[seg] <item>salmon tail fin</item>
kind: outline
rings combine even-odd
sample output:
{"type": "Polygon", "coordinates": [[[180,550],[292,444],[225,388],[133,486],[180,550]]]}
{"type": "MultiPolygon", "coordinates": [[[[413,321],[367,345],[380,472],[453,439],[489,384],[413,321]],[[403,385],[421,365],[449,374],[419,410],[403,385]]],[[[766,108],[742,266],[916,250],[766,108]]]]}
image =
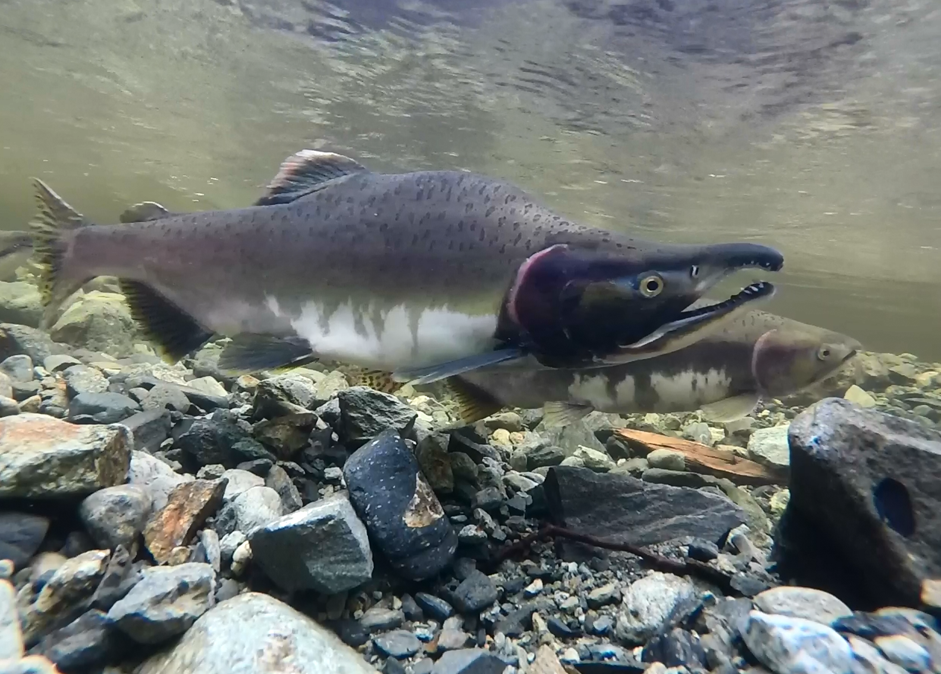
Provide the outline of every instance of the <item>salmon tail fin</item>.
{"type": "Polygon", "coordinates": [[[44,311],[41,327],[49,329],[62,302],[81,287],[90,278],[77,278],[63,271],[67,251],[74,231],[90,223],[42,181],[34,178],[34,184],[39,212],[30,224],[33,239],[34,257],[40,273],[39,287],[44,311]]]}
{"type": "Polygon", "coordinates": [[[154,346],[158,354],[164,361],[173,364],[204,345],[213,337],[213,333],[205,329],[193,318],[144,283],[119,278],[119,285],[129,307],[131,314],[143,334],[154,346]]]}

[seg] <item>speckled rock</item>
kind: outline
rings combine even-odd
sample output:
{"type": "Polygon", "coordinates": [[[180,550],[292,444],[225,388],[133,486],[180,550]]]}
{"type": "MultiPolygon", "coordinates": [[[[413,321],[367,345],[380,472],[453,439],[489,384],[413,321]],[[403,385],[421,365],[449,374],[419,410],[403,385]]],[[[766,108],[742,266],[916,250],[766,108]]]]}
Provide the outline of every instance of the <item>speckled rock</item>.
{"type": "Polygon", "coordinates": [[[765,614],[759,611],[750,611],[742,632],[742,637],[752,654],[764,665],[775,672],[852,672],[854,659],[849,644],[832,628],[813,621],[785,616],[765,614]]]}
{"type": "Polygon", "coordinates": [[[87,530],[97,544],[103,548],[113,549],[120,545],[130,550],[143,529],[152,508],[152,500],[148,491],[139,485],[119,485],[100,490],[89,496],[81,503],[79,513],[87,530]]]}
{"type": "Polygon", "coordinates": [[[781,615],[812,620],[825,624],[829,624],[834,620],[841,617],[852,615],[851,609],[842,601],[830,594],[817,589],[804,587],[783,586],[767,590],[754,597],[755,607],[764,613],[781,615]]]}
{"type": "Polygon", "coordinates": [[[631,646],[645,643],[660,627],[677,604],[695,595],[696,589],[688,579],[668,574],[654,572],[633,583],[625,590],[619,615],[617,620],[616,631],[618,638],[624,643],[631,646]]]}
{"type": "Polygon", "coordinates": [[[24,413],[19,415],[0,419],[0,455],[5,458],[0,464],[0,497],[44,498],[70,496],[84,496],[99,489],[124,483],[129,470],[131,434],[123,426],[76,425],[41,414],[24,413]]]}
{"type": "Polygon", "coordinates": [[[201,616],[178,642],[168,650],[150,658],[135,670],[133,674],[231,674],[243,671],[247,663],[253,663],[253,671],[289,671],[293,674],[375,674],[376,670],[366,663],[362,656],[344,643],[333,632],[292,608],[269,596],[257,593],[245,593],[221,603],[201,616]]]}

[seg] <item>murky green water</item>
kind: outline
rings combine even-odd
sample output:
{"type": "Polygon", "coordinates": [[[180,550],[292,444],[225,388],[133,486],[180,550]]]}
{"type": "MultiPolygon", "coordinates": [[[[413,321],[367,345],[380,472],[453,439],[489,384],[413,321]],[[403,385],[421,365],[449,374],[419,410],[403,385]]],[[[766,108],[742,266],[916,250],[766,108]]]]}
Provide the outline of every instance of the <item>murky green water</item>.
{"type": "Polygon", "coordinates": [[[941,360],[941,45],[941,7],[931,0],[842,0],[828,4],[801,0],[688,1],[658,0],[357,0],[332,4],[315,0],[0,0],[0,228],[22,229],[34,210],[29,176],[40,176],[89,217],[108,223],[128,204],[149,198],[174,209],[237,207],[252,201],[284,157],[305,146],[344,152],[377,169],[466,168],[513,180],[571,219],[669,241],[756,240],[781,247],[787,259],[773,311],[852,334],[873,350],[908,351],[928,360],[941,360]]]}

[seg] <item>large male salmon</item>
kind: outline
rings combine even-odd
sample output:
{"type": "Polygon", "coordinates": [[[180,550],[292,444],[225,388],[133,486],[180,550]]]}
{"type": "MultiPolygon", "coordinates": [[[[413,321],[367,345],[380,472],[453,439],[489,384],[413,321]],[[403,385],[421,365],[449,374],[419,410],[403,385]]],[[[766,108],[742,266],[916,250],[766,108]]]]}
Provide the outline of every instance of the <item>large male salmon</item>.
{"type": "Polygon", "coordinates": [[[432,381],[493,363],[531,355],[547,366],[612,363],[653,354],[660,344],[675,349],[719,324],[728,311],[771,293],[771,284],[758,285],[711,310],[685,313],[686,308],[727,275],[745,267],[780,270],[784,258],[773,248],[756,244],[664,245],[575,224],[533,202],[525,193],[505,182],[456,170],[379,175],[344,155],[304,150],[287,159],[261,199],[247,208],[174,214],[151,202],[122,215],[122,225],[91,224],[42,182],[36,181],[40,215],[32,222],[47,322],[65,299],[87,281],[101,275],[118,277],[136,320],[165,357],[176,361],[217,335],[235,338],[219,364],[233,372],[280,368],[312,356],[432,381]]]}

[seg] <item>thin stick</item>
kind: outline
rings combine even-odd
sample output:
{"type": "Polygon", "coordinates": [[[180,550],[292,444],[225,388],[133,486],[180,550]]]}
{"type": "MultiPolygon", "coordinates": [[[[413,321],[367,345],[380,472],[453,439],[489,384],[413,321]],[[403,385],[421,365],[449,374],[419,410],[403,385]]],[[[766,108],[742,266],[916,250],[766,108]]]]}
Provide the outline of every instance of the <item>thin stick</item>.
{"type": "Polygon", "coordinates": [[[552,524],[545,524],[540,530],[502,548],[494,557],[494,566],[513,555],[526,551],[535,541],[556,537],[563,538],[600,548],[632,554],[642,559],[654,569],[679,575],[696,575],[716,584],[726,594],[742,594],[731,586],[731,576],[713,567],[693,559],[676,560],[668,558],[632,544],[613,542],[580,533],[552,524]]]}

